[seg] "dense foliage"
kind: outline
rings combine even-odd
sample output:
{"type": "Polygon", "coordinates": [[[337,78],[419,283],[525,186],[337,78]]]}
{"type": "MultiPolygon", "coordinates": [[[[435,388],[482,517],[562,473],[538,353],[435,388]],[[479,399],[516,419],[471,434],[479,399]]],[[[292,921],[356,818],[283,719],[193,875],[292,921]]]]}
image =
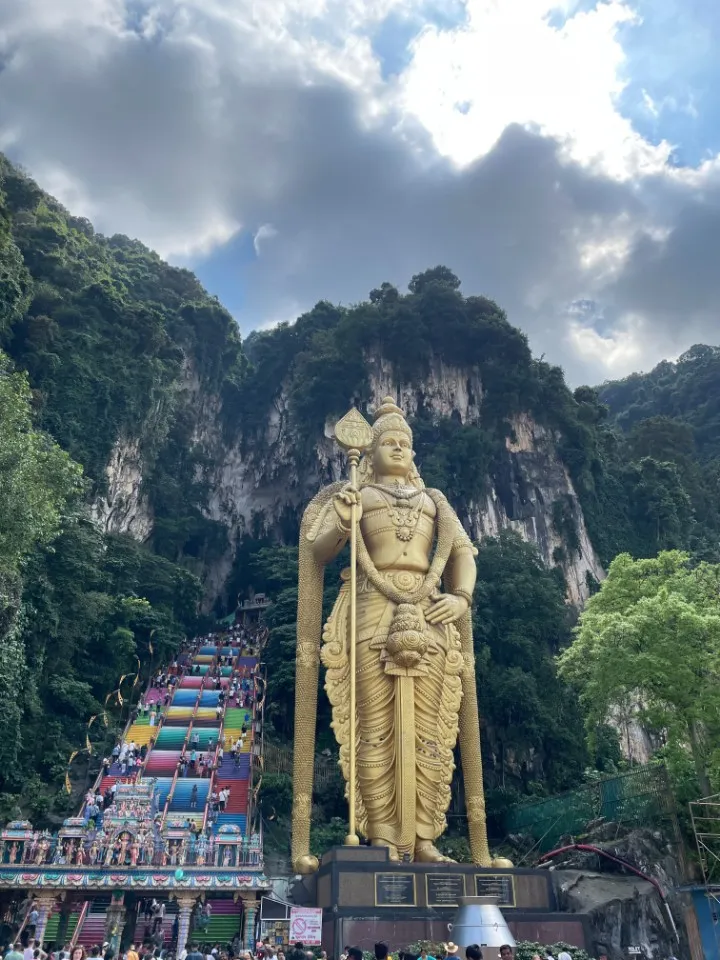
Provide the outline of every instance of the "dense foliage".
{"type": "Polygon", "coordinates": [[[684,779],[689,766],[695,771],[696,787],[705,797],[719,788],[720,756],[717,746],[720,729],[720,694],[717,665],[720,660],[720,564],[690,564],[688,555],[676,551],[660,553],[655,560],[634,560],[626,553],[615,558],[598,593],[591,598],[582,614],[573,644],[560,656],[560,674],[577,684],[586,713],[586,724],[590,735],[614,714],[634,714],[664,742],[667,759],[679,780],[684,779]]]}
{"type": "Polygon", "coordinates": [[[720,458],[720,346],[695,345],[678,358],[677,362],[663,361],[649,373],[633,374],[623,380],[607,382],[599,388],[599,394],[624,430],[628,431],[643,421],[659,416],[687,426],[699,458],[707,463],[720,458]]]}
{"type": "Polygon", "coordinates": [[[574,396],[587,408],[589,419],[595,415],[598,424],[593,441],[592,469],[579,484],[585,514],[595,543],[606,563],[624,550],[636,557],[652,557],[661,550],[682,549],[709,560],[720,560],[720,348],[696,344],[674,363],[663,362],[648,374],[634,374],[623,380],[604,384],[596,392],[582,387],[574,396]],[[609,407],[610,417],[602,420],[609,407]]]}

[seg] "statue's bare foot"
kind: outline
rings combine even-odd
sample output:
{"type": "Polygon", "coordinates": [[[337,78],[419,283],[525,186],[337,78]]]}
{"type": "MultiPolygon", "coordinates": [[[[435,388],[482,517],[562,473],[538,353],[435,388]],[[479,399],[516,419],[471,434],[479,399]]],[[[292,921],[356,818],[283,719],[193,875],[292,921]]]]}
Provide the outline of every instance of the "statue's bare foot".
{"type": "Polygon", "coordinates": [[[443,855],[430,841],[417,841],[415,848],[415,862],[440,863],[454,863],[455,861],[448,857],[443,855]]]}
{"type": "Polygon", "coordinates": [[[371,839],[371,846],[376,847],[384,847],[388,849],[389,853],[389,861],[399,861],[400,859],[399,853],[397,847],[382,839],[371,839]]]}

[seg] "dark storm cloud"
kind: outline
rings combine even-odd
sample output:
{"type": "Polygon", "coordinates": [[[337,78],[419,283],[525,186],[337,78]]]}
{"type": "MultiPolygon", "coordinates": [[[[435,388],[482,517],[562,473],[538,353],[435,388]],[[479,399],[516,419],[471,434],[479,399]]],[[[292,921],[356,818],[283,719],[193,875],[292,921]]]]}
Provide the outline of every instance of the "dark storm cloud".
{"type": "MultiPolygon", "coordinates": [[[[580,357],[567,337],[569,304],[584,297],[603,304],[621,327],[626,313],[653,318],[653,333],[665,352],[687,347],[687,338],[719,340],[713,305],[720,299],[718,206],[694,186],[658,178],[643,189],[603,177],[562,159],[557,142],[519,127],[508,127],[490,154],[462,172],[435,158],[423,132],[390,115],[370,123],[362,113],[364,101],[346,86],[302,64],[290,50],[284,59],[253,40],[233,46],[219,22],[204,21],[201,37],[169,20],[153,30],[79,30],[75,24],[44,33],[38,24],[6,44],[0,83],[0,136],[12,155],[48,184],[77,183],[98,226],[108,232],[123,231],[177,255],[203,238],[226,237],[235,224],[252,233],[269,224],[276,232],[259,243],[260,257],[242,271],[246,308],[239,320],[246,330],[325,298],[346,302],[359,299],[385,279],[404,287],[412,274],[437,263],[449,264],[462,279],[465,291],[493,296],[530,335],[533,348],[567,367],[572,380],[599,380],[608,374],[596,356],[580,357]],[[583,252],[617,234],[631,238],[631,253],[619,273],[583,260],[583,252]],[[654,240],[636,231],[661,226],[669,236],[654,240]]],[[[648,349],[648,363],[659,355],[648,349]]]]}

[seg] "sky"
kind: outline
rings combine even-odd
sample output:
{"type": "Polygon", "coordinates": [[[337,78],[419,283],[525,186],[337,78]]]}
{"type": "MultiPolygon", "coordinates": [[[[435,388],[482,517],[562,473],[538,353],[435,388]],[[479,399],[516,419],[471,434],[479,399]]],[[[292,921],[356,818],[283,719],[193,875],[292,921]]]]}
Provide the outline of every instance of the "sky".
{"type": "Polygon", "coordinates": [[[1,0],[0,5],[0,148],[76,214],[89,217],[100,231],[135,236],[175,264],[190,267],[234,315],[243,333],[294,318],[322,298],[350,305],[386,280],[404,290],[413,274],[442,262],[462,279],[462,292],[492,297],[528,336],[534,353],[563,366],[570,384],[597,383],[675,357],[696,342],[720,344],[720,4],[717,0],[1,0]]]}

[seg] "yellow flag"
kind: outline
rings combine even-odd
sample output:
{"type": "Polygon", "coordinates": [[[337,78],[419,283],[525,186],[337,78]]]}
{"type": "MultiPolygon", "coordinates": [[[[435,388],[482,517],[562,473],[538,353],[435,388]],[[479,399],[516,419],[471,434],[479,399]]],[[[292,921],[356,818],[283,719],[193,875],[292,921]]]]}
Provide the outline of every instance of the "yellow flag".
{"type": "Polygon", "coordinates": [[[71,754],[68,761],[65,779],[65,789],[68,794],[70,794],[72,790],[71,784],[69,776],[69,769],[73,761],[78,754],[79,751],[75,750],[71,754]]]}

